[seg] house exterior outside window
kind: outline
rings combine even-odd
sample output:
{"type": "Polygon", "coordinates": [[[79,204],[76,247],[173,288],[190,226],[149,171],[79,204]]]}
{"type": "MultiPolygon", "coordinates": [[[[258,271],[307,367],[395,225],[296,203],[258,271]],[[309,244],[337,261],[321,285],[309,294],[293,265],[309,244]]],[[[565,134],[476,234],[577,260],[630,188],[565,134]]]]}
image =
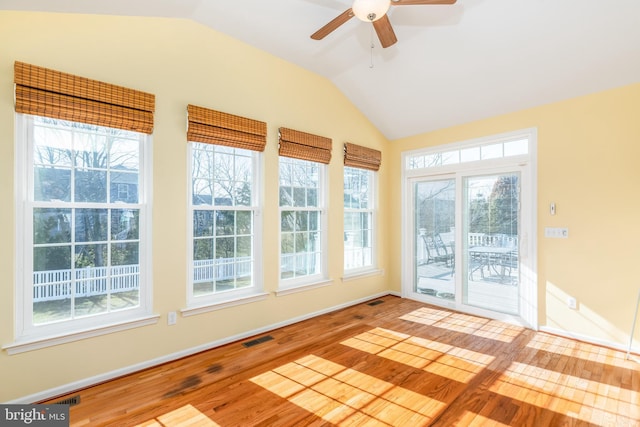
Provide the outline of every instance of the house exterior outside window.
{"type": "Polygon", "coordinates": [[[17,286],[17,341],[43,338],[140,318],[150,313],[149,268],[150,249],[147,239],[150,227],[148,171],[150,137],[145,134],[100,126],[24,114],[17,114],[17,179],[18,265],[20,273],[17,286]],[[126,198],[120,190],[124,184],[127,189],[126,198]]]}
{"type": "Polygon", "coordinates": [[[280,156],[279,171],[280,238],[280,288],[288,288],[317,282],[326,279],[326,227],[324,223],[325,197],[325,173],[326,165],[316,162],[280,156]]]}
{"type": "Polygon", "coordinates": [[[188,306],[197,306],[224,301],[256,293],[260,288],[260,276],[256,274],[258,249],[255,241],[259,227],[257,222],[258,210],[258,176],[257,172],[259,152],[219,145],[190,142],[191,162],[190,209],[192,246],[188,306]]]}
{"type": "Polygon", "coordinates": [[[375,265],[374,235],[375,225],[375,172],[370,170],[345,166],[344,171],[344,269],[347,274],[374,269],[375,265]]]}

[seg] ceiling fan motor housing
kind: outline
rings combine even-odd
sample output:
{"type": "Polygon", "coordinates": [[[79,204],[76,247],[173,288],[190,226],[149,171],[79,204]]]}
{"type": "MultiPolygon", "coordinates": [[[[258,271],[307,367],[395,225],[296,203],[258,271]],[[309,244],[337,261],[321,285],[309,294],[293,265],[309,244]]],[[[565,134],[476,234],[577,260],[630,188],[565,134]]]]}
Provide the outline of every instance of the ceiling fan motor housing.
{"type": "Polygon", "coordinates": [[[390,0],[355,0],[352,6],[352,10],[355,16],[361,20],[367,22],[373,22],[385,16],[390,6],[390,0]]]}

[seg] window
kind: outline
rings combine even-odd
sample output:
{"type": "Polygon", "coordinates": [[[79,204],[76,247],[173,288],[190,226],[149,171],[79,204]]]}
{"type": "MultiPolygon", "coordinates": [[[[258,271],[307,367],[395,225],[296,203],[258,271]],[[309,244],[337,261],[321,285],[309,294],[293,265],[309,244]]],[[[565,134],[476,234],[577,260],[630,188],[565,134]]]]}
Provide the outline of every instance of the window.
{"type": "Polygon", "coordinates": [[[189,258],[188,309],[182,311],[183,315],[195,314],[231,304],[254,301],[267,295],[261,292],[259,245],[255,241],[261,237],[259,215],[259,176],[258,169],[260,154],[265,149],[267,129],[264,122],[189,104],[187,108],[188,120],[187,138],[190,152],[190,216],[189,221],[191,250],[189,258]]]}
{"type": "Polygon", "coordinates": [[[189,305],[200,306],[205,304],[253,293],[257,290],[256,271],[256,249],[254,240],[256,236],[258,207],[257,202],[257,169],[258,151],[211,144],[192,142],[190,146],[191,152],[191,211],[193,247],[191,288],[189,292],[189,305]]]}
{"type": "Polygon", "coordinates": [[[92,327],[137,317],[148,312],[150,305],[147,287],[148,265],[147,227],[148,223],[146,164],[148,138],[145,134],[100,126],[44,117],[19,114],[17,146],[19,162],[17,179],[24,192],[19,195],[25,203],[18,203],[19,218],[23,218],[20,238],[24,245],[19,263],[25,274],[18,284],[22,310],[18,335],[24,337],[38,337],[92,327]]]}
{"type": "Polygon", "coordinates": [[[14,62],[16,129],[16,295],[16,342],[3,348],[11,354],[120,330],[156,323],[158,316],[151,315],[151,276],[149,267],[150,253],[150,184],[151,135],[154,125],[155,95],[20,62],[14,62]]]}
{"type": "Polygon", "coordinates": [[[374,267],[373,239],[374,221],[374,200],[375,188],[374,171],[351,167],[344,167],[344,269],[354,271],[370,269],[374,267]]]}
{"type": "Polygon", "coordinates": [[[529,140],[519,135],[499,140],[480,143],[472,142],[474,143],[461,144],[460,147],[450,150],[443,150],[433,151],[428,153],[420,152],[406,156],[406,169],[411,170],[440,167],[494,159],[510,158],[518,156],[525,157],[529,154],[529,140]]]}
{"type": "Polygon", "coordinates": [[[323,223],[324,197],[324,182],[325,166],[321,163],[287,157],[280,157],[279,170],[279,197],[281,224],[280,274],[282,287],[286,287],[312,283],[325,278],[325,227],[323,223]]]}
{"type": "Polygon", "coordinates": [[[381,164],[381,151],[347,142],[344,146],[344,271],[353,274],[357,274],[362,271],[372,270],[376,267],[374,237],[375,219],[376,176],[381,164]]]}

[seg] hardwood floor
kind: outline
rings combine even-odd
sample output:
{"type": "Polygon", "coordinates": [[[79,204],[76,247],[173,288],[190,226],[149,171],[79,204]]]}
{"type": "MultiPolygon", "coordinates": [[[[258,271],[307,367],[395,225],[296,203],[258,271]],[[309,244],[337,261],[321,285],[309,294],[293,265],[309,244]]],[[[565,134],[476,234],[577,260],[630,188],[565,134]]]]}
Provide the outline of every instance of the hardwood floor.
{"type": "Polygon", "coordinates": [[[150,426],[330,426],[335,425],[406,426],[640,426],[640,364],[625,360],[625,353],[542,333],[487,319],[462,314],[387,295],[371,303],[365,303],[282,328],[257,337],[260,342],[250,347],[243,345],[253,339],[234,343],[98,385],[69,395],[80,395],[80,405],[70,407],[71,425],[150,426]]]}

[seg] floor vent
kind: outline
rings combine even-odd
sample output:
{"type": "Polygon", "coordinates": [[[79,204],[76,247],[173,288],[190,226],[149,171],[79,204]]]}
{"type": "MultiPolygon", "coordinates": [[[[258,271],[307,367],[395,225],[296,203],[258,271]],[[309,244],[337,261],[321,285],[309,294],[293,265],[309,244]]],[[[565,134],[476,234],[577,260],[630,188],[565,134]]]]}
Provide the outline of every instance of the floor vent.
{"type": "Polygon", "coordinates": [[[68,398],[66,398],[52,403],[55,404],[63,404],[71,406],[74,406],[80,404],[80,395],[76,395],[68,398]]]}
{"type": "Polygon", "coordinates": [[[384,303],[384,301],[382,300],[375,300],[377,301],[373,301],[367,304],[367,305],[372,306],[378,305],[384,303]]]}
{"type": "Polygon", "coordinates": [[[273,340],[273,336],[267,335],[250,341],[244,342],[243,345],[245,347],[251,347],[261,343],[273,340]]]}

